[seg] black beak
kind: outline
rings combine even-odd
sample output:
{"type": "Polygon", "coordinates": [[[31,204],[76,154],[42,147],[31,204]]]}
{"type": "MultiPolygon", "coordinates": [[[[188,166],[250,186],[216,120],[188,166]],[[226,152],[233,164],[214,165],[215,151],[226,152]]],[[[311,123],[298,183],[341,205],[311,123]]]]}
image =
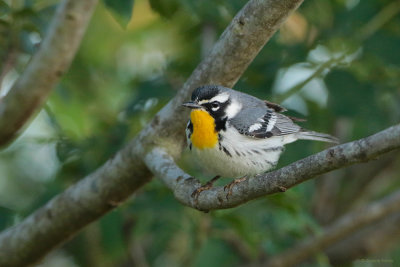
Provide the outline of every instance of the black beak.
{"type": "Polygon", "coordinates": [[[182,106],[187,107],[191,109],[199,109],[203,107],[195,102],[191,101],[189,102],[183,103],[182,106]]]}

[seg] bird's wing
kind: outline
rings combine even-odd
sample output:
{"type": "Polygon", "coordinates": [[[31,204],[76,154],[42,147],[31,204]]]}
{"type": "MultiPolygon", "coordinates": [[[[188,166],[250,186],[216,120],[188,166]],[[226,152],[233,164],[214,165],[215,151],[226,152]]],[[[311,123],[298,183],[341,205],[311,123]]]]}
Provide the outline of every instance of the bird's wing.
{"type": "Polygon", "coordinates": [[[230,122],[239,132],[245,135],[261,139],[265,138],[269,138],[273,136],[279,136],[291,134],[296,133],[301,131],[303,129],[301,127],[294,123],[292,119],[282,114],[275,112],[275,109],[266,106],[265,109],[259,107],[255,107],[245,108],[238,113],[230,122]]]}
{"type": "MultiPolygon", "coordinates": [[[[264,100],[264,102],[268,108],[272,109],[276,112],[280,113],[288,111],[287,110],[287,109],[283,107],[278,104],[271,102],[267,100],[264,100]]],[[[305,119],[291,116],[286,116],[289,118],[294,122],[302,122],[306,121],[305,119]]]]}
{"type": "Polygon", "coordinates": [[[276,112],[283,112],[287,111],[287,109],[283,107],[278,104],[271,102],[267,100],[264,100],[264,104],[265,103],[267,107],[272,109],[276,112]]]}

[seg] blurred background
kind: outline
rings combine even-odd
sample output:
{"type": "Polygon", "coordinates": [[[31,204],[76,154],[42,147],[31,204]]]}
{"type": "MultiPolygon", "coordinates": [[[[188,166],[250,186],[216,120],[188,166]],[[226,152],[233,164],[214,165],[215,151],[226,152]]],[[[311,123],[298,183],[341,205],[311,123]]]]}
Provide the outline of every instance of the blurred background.
{"type": "MultiPolygon", "coordinates": [[[[248,2],[243,0],[186,0],[123,0],[119,1],[105,0],[98,5],[78,53],[69,71],[52,93],[45,106],[26,130],[12,145],[0,151],[0,231],[15,224],[69,186],[93,171],[129,141],[176,92],[213,45],[233,17],[248,2]]],[[[283,193],[262,198],[233,209],[216,211],[205,214],[181,205],[161,182],[155,179],[137,192],[125,203],[85,229],[77,236],[47,257],[42,266],[259,266],[271,255],[279,254],[305,238],[320,232],[322,228],[348,212],[400,189],[400,154],[396,150],[375,161],[339,170],[299,185],[283,193]]],[[[400,118],[400,2],[396,0],[306,0],[266,45],[236,85],[235,89],[282,104],[290,110],[289,114],[308,118],[303,127],[336,135],[344,142],[364,137],[398,123],[400,118]]],[[[0,97],[4,95],[21,73],[44,36],[59,0],[0,0],[0,97]]],[[[380,235],[373,245],[356,254],[357,238],[347,237],[355,242],[346,252],[334,248],[316,256],[304,266],[328,266],[335,264],[353,266],[367,266],[374,263],[356,261],[361,258],[387,259],[400,265],[400,213],[362,230],[364,237],[380,235]],[[389,229],[384,234],[375,231],[389,229]]],[[[278,165],[283,166],[324,149],[327,145],[317,142],[300,141],[288,146],[278,165]]],[[[190,159],[187,150],[179,163],[182,168],[204,181],[208,179],[190,159]]]]}

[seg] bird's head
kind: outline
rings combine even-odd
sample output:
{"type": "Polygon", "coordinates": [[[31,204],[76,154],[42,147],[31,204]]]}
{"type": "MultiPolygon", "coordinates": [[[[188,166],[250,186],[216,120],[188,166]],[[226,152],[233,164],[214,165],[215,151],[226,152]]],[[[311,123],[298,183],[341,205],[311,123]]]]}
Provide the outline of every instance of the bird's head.
{"type": "Polygon", "coordinates": [[[221,86],[215,85],[209,85],[200,87],[194,90],[191,97],[191,101],[181,104],[184,106],[192,109],[193,110],[199,110],[207,112],[217,122],[224,120],[233,118],[241,109],[241,104],[237,101],[233,95],[233,90],[221,86]]]}

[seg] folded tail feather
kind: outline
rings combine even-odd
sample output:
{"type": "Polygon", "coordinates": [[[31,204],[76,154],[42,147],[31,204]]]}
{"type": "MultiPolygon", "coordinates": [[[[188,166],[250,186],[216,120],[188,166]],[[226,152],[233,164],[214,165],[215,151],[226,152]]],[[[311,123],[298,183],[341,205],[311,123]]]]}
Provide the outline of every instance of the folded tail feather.
{"type": "Polygon", "coordinates": [[[298,132],[297,137],[299,138],[297,139],[309,140],[313,140],[327,142],[338,144],[339,143],[339,139],[331,135],[317,132],[307,130],[303,129],[305,130],[298,132]]]}

